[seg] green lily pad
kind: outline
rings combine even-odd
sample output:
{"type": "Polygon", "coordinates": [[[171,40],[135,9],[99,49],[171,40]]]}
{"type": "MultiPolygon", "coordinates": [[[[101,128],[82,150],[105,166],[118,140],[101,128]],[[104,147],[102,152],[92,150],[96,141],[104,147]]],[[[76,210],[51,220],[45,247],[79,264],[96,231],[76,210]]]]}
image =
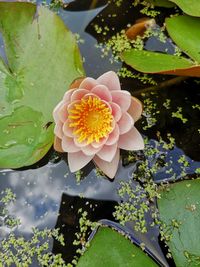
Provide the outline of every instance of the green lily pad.
{"type": "Polygon", "coordinates": [[[200,180],[193,180],[189,181],[184,181],[169,185],[169,191],[161,191],[161,199],[158,200],[158,206],[161,220],[167,225],[169,235],[170,233],[172,237],[168,244],[177,267],[192,266],[200,266],[200,237],[199,233],[200,223],[200,180]]]}
{"type": "Polygon", "coordinates": [[[200,16],[200,1],[198,0],[169,0],[172,2],[176,4],[187,14],[193,16],[200,16]]]}
{"type": "Polygon", "coordinates": [[[200,77],[200,47],[199,49],[200,33],[199,29],[200,27],[200,18],[189,17],[185,15],[183,16],[177,16],[170,18],[166,19],[166,27],[172,40],[188,55],[191,59],[174,55],[165,54],[161,53],[142,50],[142,51],[132,49],[128,51],[123,52],[121,57],[126,63],[135,69],[142,72],[151,73],[155,73],[175,75],[189,76],[196,77],[200,77]]]}
{"type": "Polygon", "coordinates": [[[120,266],[129,267],[139,267],[144,266],[153,267],[158,266],[154,261],[143,252],[140,248],[135,245],[131,243],[131,241],[116,231],[110,228],[106,227],[102,227],[98,229],[96,234],[92,240],[89,247],[83,255],[78,262],[77,267],[103,267],[107,266],[112,267],[122,267],[120,266]]]}
{"type": "MultiPolygon", "coordinates": [[[[199,45],[200,39],[200,18],[196,18],[185,15],[183,16],[178,16],[166,19],[166,27],[169,34],[173,41],[188,55],[195,61],[199,63],[200,63],[200,49],[199,45]]],[[[199,2],[199,10],[200,8],[200,0],[199,2]]]]}
{"type": "Polygon", "coordinates": [[[183,57],[177,57],[179,56],[164,54],[155,52],[140,50],[136,50],[132,49],[128,51],[126,51],[122,54],[122,58],[126,63],[135,69],[142,72],[153,73],[158,73],[171,70],[182,69],[189,68],[193,66],[193,63],[189,60],[183,57]]]}
{"type": "Polygon", "coordinates": [[[0,58],[0,133],[1,137],[0,142],[0,168],[16,168],[33,164],[42,158],[47,152],[52,145],[54,137],[52,111],[74,79],[83,75],[82,61],[74,38],[72,34],[66,27],[63,22],[56,14],[41,6],[36,9],[36,5],[29,3],[22,3],[0,2],[0,31],[3,35],[8,66],[0,58]]]}

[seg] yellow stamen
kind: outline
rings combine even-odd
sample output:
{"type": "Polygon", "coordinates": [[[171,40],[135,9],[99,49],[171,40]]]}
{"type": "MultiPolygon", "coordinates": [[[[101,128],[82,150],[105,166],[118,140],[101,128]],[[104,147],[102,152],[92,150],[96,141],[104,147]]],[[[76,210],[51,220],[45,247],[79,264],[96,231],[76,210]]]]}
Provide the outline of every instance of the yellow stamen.
{"type": "Polygon", "coordinates": [[[70,119],[69,127],[75,128],[73,132],[77,137],[78,142],[82,142],[86,140],[88,145],[94,141],[99,142],[101,138],[105,137],[111,132],[112,128],[112,123],[113,117],[110,108],[102,101],[96,97],[89,96],[87,99],[82,99],[79,103],[74,105],[73,109],[68,110],[69,114],[68,118],[70,119]]]}

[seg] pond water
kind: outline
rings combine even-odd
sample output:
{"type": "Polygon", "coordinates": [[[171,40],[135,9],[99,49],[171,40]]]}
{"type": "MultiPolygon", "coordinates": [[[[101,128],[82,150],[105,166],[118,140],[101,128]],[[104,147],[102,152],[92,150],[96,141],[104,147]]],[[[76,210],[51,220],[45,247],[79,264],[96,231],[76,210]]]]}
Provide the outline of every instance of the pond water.
{"type": "MultiPolygon", "coordinates": [[[[196,177],[195,169],[200,168],[199,139],[199,134],[197,130],[199,126],[199,110],[192,107],[200,103],[199,84],[193,79],[187,79],[181,83],[155,92],[137,95],[140,100],[144,102],[144,113],[140,121],[135,125],[147,140],[147,149],[156,149],[157,153],[150,154],[141,152],[134,153],[132,157],[137,160],[130,160],[127,153],[123,152],[116,178],[112,181],[99,174],[91,162],[83,171],[81,181],[77,181],[77,175],[70,173],[66,159],[66,155],[61,155],[51,150],[45,158],[33,166],[18,170],[0,170],[0,192],[9,187],[16,195],[16,201],[8,206],[9,213],[20,219],[21,225],[14,229],[16,235],[22,235],[28,239],[32,234],[32,228],[36,227],[39,229],[59,227],[64,235],[66,246],[62,247],[55,239],[51,241],[51,249],[55,253],[61,253],[66,262],[71,262],[77,248],[72,245],[75,235],[78,230],[79,218],[78,210],[82,208],[88,212],[88,218],[92,221],[98,221],[102,219],[116,220],[113,215],[115,205],[121,200],[118,193],[121,181],[129,181],[132,177],[134,172],[138,172],[138,163],[147,160],[149,171],[159,164],[159,168],[151,174],[156,184],[166,180],[171,181],[175,179],[196,177]],[[172,117],[172,112],[177,112],[177,107],[182,107],[183,117],[188,119],[186,123],[176,117],[172,117]],[[175,140],[175,145],[169,149],[162,145],[169,143],[169,132],[175,140]],[[170,107],[166,107],[166,99],[170,99],[170,107]],[[161,143],[159,136],[163,139],[161,143]],[[187,160],[188,164],[184,165],[187,160]]],[[[119,71],[123,64],[119,62],[110,63],[111,51],[107,57],[102,58],[102,50],[95,46],[100,42],[106,41],[117,32],[127,27],[127,24],[133,24],[141,15],[137,8],[133,9],[127,1],[119,8],[113,3],[109,4],[105,1],[80,1],[72,1],[67,7],[59,10],[59,14],[71,31],[79,34],[84,43],[79,42],[81,53],[84,58],[84,65],[87,76],[96,77],[109,70],[119,71]],[[108,25],[110,29],[104,37],[95,31],[95,25],[103,26],[108,25]]],[[[164,246],[159,240],[158,228],[149,228],[148,234],[142,234],[133,230],[133,223],[126,223],[126,229],[155,254],[163,266],[173,266],[173,261],[166,260],[164,246]]],[[[128,90],[134,95],[139,89],[151,86],[143,84],[137,80],[127,78],[121,79],[122,88],[128,90]]],[[[163,51],[164,49],[156,39],[151,39],[146,44],[147,49],[163,51]]],[[[4,237],[12,230],[1,222],[0,227],[0,237],[4,237]]],[[[170,41],[166,44],[170,51],[173,51],[173,45],[170,41]]],[[[161,82],[167,78],[157,76],[154,78],[161,82]]],[[[164,15],[159,15],[158,23],[162,22],[164,15]]],[[[147,220],[152,221],[147,213],[147,220]]],[[[36,262],[31,266],[38,266],[36,262]]],[[[170,11],[165,11],[165,15],[170,11]]],[[[133,185],[139,183],[135,181],[133,185]]]]}

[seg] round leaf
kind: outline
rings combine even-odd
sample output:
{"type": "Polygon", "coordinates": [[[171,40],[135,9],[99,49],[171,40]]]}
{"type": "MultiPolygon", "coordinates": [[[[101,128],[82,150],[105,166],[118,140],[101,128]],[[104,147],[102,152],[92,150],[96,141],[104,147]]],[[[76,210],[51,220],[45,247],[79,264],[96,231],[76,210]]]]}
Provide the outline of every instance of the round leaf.
{"type": "Polygon", "coordinates": [[[103,267],[107,266],[112,267],[122,267],[120,266],[129,267],[139,267],[143,266],[154,267],[159,266],[139,248],[135,245],[131,243],[131,241],[116,231],[110,228],[106,227],[101,227],[96,234],[90,243],[90,246],[80,259],[76,267],[103,267]]]}
{"type": "Polygon", "coordinates": [[[172,237],[168,244],[172,254],[174,260],[177,266],[200,266],[200,237],[199,233],[200,211],[200,180],[193,180],[189,181],[184,181],[173,184],[170,185],[167,191],[161,191],[161,197],[158,201],[158,206],[161,220],[167,225],[168,232],[172,237]]]}

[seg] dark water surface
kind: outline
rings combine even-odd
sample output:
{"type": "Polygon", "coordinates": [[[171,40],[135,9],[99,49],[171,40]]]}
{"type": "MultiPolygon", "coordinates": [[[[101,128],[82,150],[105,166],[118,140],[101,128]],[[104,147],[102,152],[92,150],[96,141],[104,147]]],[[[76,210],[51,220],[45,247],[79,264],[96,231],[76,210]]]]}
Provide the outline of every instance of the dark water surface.
{"type": "MultiPolygon", "coordinates": [[[[52,248],[55,253],[62,253],[67,262],[71,261],[76,249],[71,245],[78,227],[78,209],[82,208],[88,211],[89,218],[94,221],[102,219],[114,220],[112,214],[115,204],[120,200],[117,191],[120,181],[129,181],[137,167],[137,162],[127,163],[125,153],[119,167],[115,180],[111,181],[105,177],[96,175],[96,171],[92,163],[84,169],[85,178],[78,184],[75,175],[70,173],[65,157],[57,154],[52,149],[43,160],[34,166],[23,170],[0,170],[0,191],[10,187],[16,195],[16,202],[9,206],[9,212],[21,220],[21,225],[15,230],[16,234],[22,235],[29,238],[34,226],[40,229],[60,227],[65,237],[66,245],[65,249],[52,240],[52,248]]],[[[160,112],[157,116],[157,121],[155,125],[144,131],[142,126],[147,123],[148,116],[143,116],[136,126],[144,136],[148,137],[150,146],[156,148],[160,151],[156,156],[147,156],[150,168],[156,163],[160,155],[164,155],[164,161],[169,163],[167,168],[164,164],[152,178],[157,182],[173,179],[181,178],[182,167],[177,162],[181,155],[185,155],[189,165],[184,171],[188,177],[196,177],[195,170],[200,167],[199,140],[199,134],[197,130],[199,126],[200,115],[197,109],[192,108],[192,105],[200,103],[200,93],[198,86],[193,79],[189,79],[181,84],[175,85],[170,88],[160,90],[157,94],[142,96],[138,96],[142,100],[148,97],[157,103],[157,108],[160,112]],[[165,141],[169,131],[176,140],[176,146],[170,150],[163,149],[158,141],[157,136],[158,130],[165,141]],[[183,114],[189,120],[185,125],[179,119],[171,117],[171,111],[175,111],[178,106],[183,107],[183,114]],[[167,97],[171,99],[171,110],[165,109],[163,103],[167,97]],[[173,172],[166,173],[171,167],[173,172]]],[[[108,57],[102,59],[100,50],[94,46],[102,39],[94,30],[93,24],[107,24],[113,29],[106,35],[105,40],[121,29],[126,28],[127,23],[133,23],[141,15],[129,8],[128,0],[120,9],[113,5],[108,5],[106,1],[97,1],[96,5],[92,6],[93,1],[74,1],[64,10],[60,10],[59,14],[69,28],[75,33],[79,33],[85,43],[79,45],[85,61],[84,65],[87,75],[95,78],[109,70],[119,70],[122,64],[118,62],[111,64],[108,57]],[[117,17],[111,19],[109,14],[116,13],[117,17]]],[[[152,229],[145,235],[134,233],[135,237],[144,242],[149,249],[158,257],[164,266],[169,266],[158,243],[158,229],[152,229]]],[[[130,79],[122,79],[122,88],[128,90],[127,85],[129,85],[133,94],[137,89],[130,79]]],[[[0,231],[1,238],[11,231],[2,224],[0,231]]],[[[159,43],[154,41],[147,43],[148,47],[155,46],[159,43]]],[[[128,231],[133,233],[132,224],[127,224],[128,231]]],[[[138,88],[143,87],[139,83],[138,88]]]]}

